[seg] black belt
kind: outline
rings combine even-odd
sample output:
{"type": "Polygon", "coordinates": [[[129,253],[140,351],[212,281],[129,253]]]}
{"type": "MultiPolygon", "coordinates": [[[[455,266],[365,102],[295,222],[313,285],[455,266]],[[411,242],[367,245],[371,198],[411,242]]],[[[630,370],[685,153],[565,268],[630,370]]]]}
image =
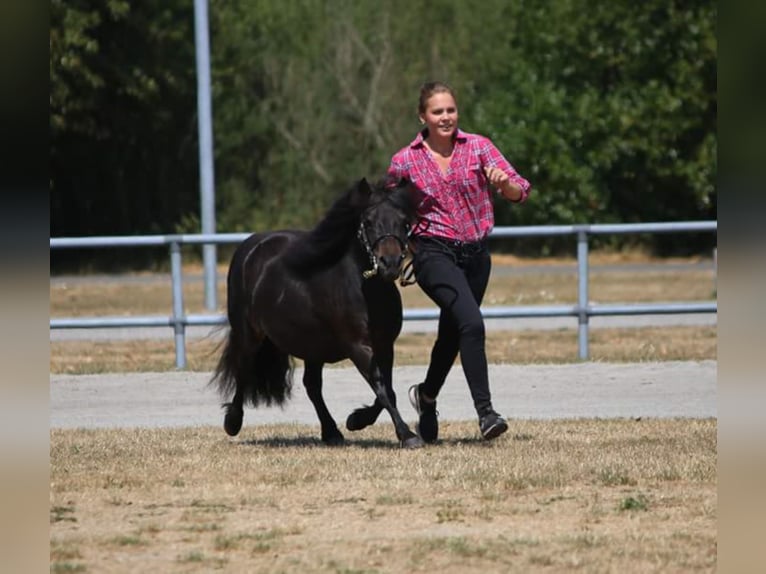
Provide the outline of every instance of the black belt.
{"type": "Polygon", "coordinates": [[[455,254],[463,256],[471,256],[488,249],[488,239],[486,238],[473,242],[467,242],[435,236],[419,236],[417,239],[416,247],[420,244],[424,244],[423,247],[427,249],[437,247],[435,248],[447,249],[455,254]]]}

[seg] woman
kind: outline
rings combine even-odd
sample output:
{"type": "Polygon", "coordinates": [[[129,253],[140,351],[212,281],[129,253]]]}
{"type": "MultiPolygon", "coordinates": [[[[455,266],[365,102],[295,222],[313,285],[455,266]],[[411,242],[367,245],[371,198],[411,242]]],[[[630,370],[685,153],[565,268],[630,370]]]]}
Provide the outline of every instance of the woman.
{"type": "Polygon", "coordinates": [[[423,129],[412,142],[393,155],[387,174],[394,181],[407,177],[419,191],[418,223],[415,229],[413,266],[418,285],[441,308],[438,331],[425,381],[409,388],[409,399],[420,417],[416,428],[423,441],[433,443],[439,438],[436,400],[459,351],[463,369],[479,419],[480,432],[485,439],[492,439],[507,431],[508,424],[493,408],[489,386],[485,342],[485,327],[479,308],[489,280],[491,265],[487,238],[494,224],[491,190],[496,189],[505,199],[519,203],[527,199],[530,183],[519,175],[488,138],[458,130],[458,108],[453,90],[442,82],[432,82],[421,86],[418,110],[423,129]]]}

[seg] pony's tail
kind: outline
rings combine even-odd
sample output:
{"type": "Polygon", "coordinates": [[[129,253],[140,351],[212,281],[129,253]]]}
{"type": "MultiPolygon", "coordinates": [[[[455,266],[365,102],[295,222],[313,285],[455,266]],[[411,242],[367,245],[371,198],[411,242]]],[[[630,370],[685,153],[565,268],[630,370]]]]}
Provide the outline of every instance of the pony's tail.
{"type": "Polygon", "coordinates": [[[216,384],[219,395],[226,400],[234,394],[233,401],[225,406],[233,406],[239,411],[243,405],[261,406],[282,405],[291,397],[294,366],[290,356],[277,348],[270,339],[265,337],[258,339],[245,318],[230,327],[221,355],[211,379],[211,384],[216,384]]]}

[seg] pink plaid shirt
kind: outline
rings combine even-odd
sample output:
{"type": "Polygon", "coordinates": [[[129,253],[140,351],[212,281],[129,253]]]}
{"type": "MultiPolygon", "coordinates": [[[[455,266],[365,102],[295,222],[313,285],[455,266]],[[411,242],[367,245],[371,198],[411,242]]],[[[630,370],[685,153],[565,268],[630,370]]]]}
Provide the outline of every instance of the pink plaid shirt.
{"type": "Polygon", "coordinates": [[[419,225],[423,235],[439,237],[466,242],[474,242],[485,238],[494,227],[494,215],[489,184],[482,170],[486,167],[498,167],[508,174],[512,181],[521,187],[522,193],[519,203],[525,201],[529,194],[530,183],[518,174],[511,165],[488,138],[458,130],[456,136],[456,143],[446,176],[424,144],[422,132],[407,146],[398,151],[392,158],[388,171],[388,179],[394,181],[407,177],[422,193],[417,210],[419,225]]]}

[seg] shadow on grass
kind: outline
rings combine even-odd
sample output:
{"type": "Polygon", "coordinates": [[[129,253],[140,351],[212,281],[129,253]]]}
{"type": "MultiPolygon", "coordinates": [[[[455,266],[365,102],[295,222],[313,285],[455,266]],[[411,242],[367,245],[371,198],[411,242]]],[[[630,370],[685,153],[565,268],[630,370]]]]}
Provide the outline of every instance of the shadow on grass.
{"type": "Polygon", "coordinates": [[[486,440],[480,436],[464,437],[453,437],[440,439],[432,446],[437,446],[441,445],[448,446],[466,446],[466,445],[487,447],[487,448],[510,441],[528,441],[533,440],[534,436],[527,434],[516,434],[514,435],[504,435],[492,440],[486,440]]]}
{"type": "Polygon", "coordinates": [[[297,436],[287,436],[283,437],[269,437],[261,439],[251,439],[237,442],[237,446],[276,448],[315,448],[319,447],[328,449],[347,448],[380,449],[397,450],[401,448],[397,440],[369,439],[346,439],[343,445],[328,445],[322,442],[319,437],[297,436]]]}
{"type": "MultiPolygon", "coordinates": [[[[341,445],[328,445],[322,442],[318,436],[283,436],[235,441],[236,446],[247,447],[284,448],[325,448],[330,449],[351,448],[387,450],[399,450],[403,449],[398,440],[394,439],[362,438],[357,437],[351,438],[346,437],[345,442],[341,445]]],[[[533,440],[533,436],[528,434],[515,434],[488,441],[478,436],[470,437],[453,437],[440,439],[435,443],[425,445],[425,449],[455,446],[483,446],[490,447],[508,441],[528,441],[533,440]]]]}

